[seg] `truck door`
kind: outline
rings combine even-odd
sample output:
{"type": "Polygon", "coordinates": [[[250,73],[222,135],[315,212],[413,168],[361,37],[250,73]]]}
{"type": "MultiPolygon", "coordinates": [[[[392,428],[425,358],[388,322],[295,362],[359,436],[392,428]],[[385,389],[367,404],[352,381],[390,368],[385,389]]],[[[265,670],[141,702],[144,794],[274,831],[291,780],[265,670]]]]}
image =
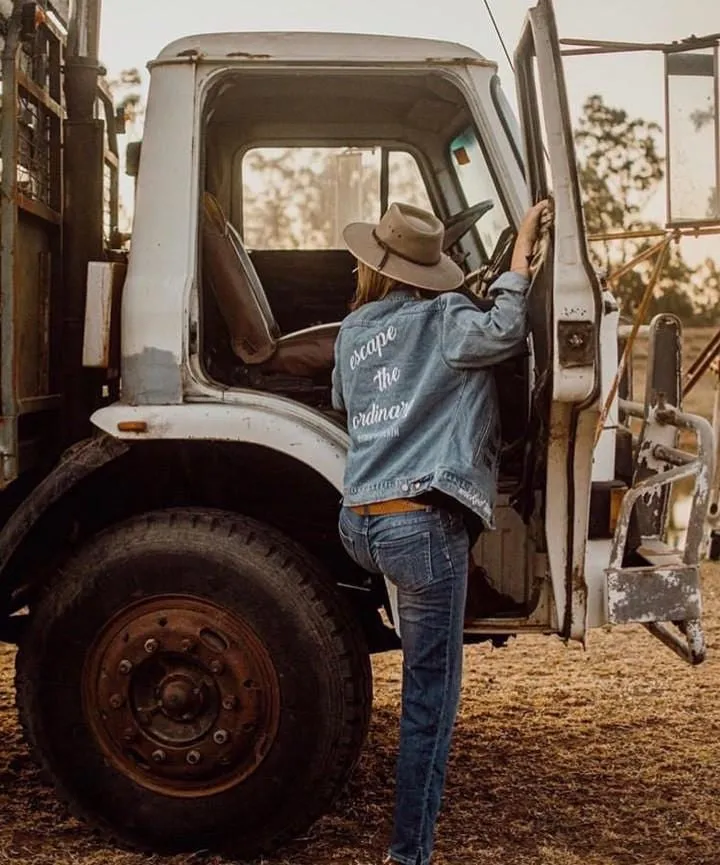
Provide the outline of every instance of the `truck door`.
{"type": "Polygon", "coordinates": [[[600,287],[588,258],[569,110],[553,8],[550,0],[542,0],[529,12],[515,55],[518,97],[528,185],[532,202],[552,196],[554,204],[553,226],[530,289],[530,314],[534,360],[534,391],[531,422],[534,428],[529,438],[527,491],[544,490],[544,519],[549,566],[558,617],[558,630],[566,638],[583,639],[585,628],[587,595],[584,571],[595,425],[598,420],[600,287]]]}
{"type": "Polygon", "coordinates": [[[609,559],[601,563],[585,560],[592,485],[591,472],[600,407],[600,321],[602,314],[601,288],[588,258],[572,132],[552,0],[541,0],[529,13],[516,53],[516,75],[529,190],[533,202],[552,194],[555,220],[530,291],[530,311],[534,358],[533,436],[529,463],[535,473],[531,491],[544,489],[544,520],[549,566],[561,635],[575,639],[584,637],[588,609],[586,574],[601,579],[606,621],[617,623],[638,622],[685,659],[698,664],[705,652],[700,616],[701,600],[698,560],[714,452],[711,429],[705,419],[679,412],[680,393],[669,408],[664,398],[673,394],[668,382],[679,376],[679,365],[663,375],[663,369],[679,352],[657,344],[649,360],[648,378],[664,393],[662,399],[646,398],[645,405],[627,404],[624,408],[644,421],[637,447],[638,459],[654,466],[650,474],[637,465],[632,488],[623,497],[609,559]],[[664,523],[658,515],[650,529],[640,528],[640,542],[628,557],[628,527],[633,513],[642,515],[643,503],[666,495],[671,484],[687,476],[695,479],[691,519],[684,551],[680,554],[663,543],[664,523]],[[673,427],[694,431],[699,453],[682,452],[665,444],[673,427]]]}

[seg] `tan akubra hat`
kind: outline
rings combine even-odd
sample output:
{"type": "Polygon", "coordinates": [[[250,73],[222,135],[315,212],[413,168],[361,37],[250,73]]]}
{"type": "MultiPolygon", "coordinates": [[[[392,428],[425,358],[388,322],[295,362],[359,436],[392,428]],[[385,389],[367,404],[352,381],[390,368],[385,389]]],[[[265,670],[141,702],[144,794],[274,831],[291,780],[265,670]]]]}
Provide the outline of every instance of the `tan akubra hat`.
{"type": "Polygon", "coordinates": [[[461,268],[442,252],[444,233],[443,223],[433,214],[411,205],[393,202],[377,225],[366,223],[351,223],[344,229],[344,240],[354,256],[374,270],[410,286],[437,292],[449,291],[459,288],[465,279],[461,268]]]}

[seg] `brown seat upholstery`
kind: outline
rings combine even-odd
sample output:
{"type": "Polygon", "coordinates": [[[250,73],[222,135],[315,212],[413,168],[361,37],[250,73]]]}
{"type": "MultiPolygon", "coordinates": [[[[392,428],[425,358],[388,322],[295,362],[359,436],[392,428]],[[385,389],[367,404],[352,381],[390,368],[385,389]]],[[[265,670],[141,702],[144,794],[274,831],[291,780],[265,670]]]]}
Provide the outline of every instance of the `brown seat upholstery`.
{"type": "Polygon", "coordinates": [[[334,345],[340,323],[322,324],[282,336],[256,271],[238,233],[226,218],[217,200],[209,193],[204,194],[202,237],[203,247],[203,274],[213,290],[218,306],[230,332],[233,351],[244,363],[268,372],[294,376],[313,377],[322,372],[331,370],[334,362],[334,345]]]}

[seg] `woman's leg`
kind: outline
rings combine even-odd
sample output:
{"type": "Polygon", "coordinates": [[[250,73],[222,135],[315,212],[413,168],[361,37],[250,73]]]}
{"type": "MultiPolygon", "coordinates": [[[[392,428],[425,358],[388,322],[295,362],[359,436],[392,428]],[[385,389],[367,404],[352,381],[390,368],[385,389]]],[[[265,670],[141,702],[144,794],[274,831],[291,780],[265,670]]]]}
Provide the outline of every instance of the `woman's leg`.
{"type": "Polygon", "coordinates": [[[468,566],[468,537],[461,516],[435,510],[422,515],[406,514],[377,518],[369,531],[370,547],[378,568],[397,584],[403,659],[402,709],[394,827],[389,856],[403,865],[426,865],[431,855],[435,826],[443,790],[448,752],[459,700],[462,668],[462,637],[468,566]]]}

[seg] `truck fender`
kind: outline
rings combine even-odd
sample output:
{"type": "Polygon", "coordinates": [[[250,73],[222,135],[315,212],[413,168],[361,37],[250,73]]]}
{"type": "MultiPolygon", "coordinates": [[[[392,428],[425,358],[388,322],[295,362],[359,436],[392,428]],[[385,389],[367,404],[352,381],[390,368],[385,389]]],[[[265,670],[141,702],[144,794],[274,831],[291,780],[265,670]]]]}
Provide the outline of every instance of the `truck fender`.
{"type": "Polygon", "coordinates": [[[236,404],[187,403],[172,405],[151,405],[131,406],[118,403],[99,410],[90,418],[94,424],[108,434],[132,442],[155,440],[200,440],[251,443],[279,451],[304,463],[321,475],[341,493],[348,442],[348,435],[341,427],[318,412],[288,400],[264,394],[241,394],[236,404]]]}
{"type": "Polygon", "coordinates": [[[96,437],[78,442],[65,452],[60,461],[50,473],[35,487],[12,514],[0,531],[0,577],[4,571],[13,555],[41,516],[79,482],[106,464],[116,459],[128,451],[129,445],[122,441],[101,433],[96,437]]]}

